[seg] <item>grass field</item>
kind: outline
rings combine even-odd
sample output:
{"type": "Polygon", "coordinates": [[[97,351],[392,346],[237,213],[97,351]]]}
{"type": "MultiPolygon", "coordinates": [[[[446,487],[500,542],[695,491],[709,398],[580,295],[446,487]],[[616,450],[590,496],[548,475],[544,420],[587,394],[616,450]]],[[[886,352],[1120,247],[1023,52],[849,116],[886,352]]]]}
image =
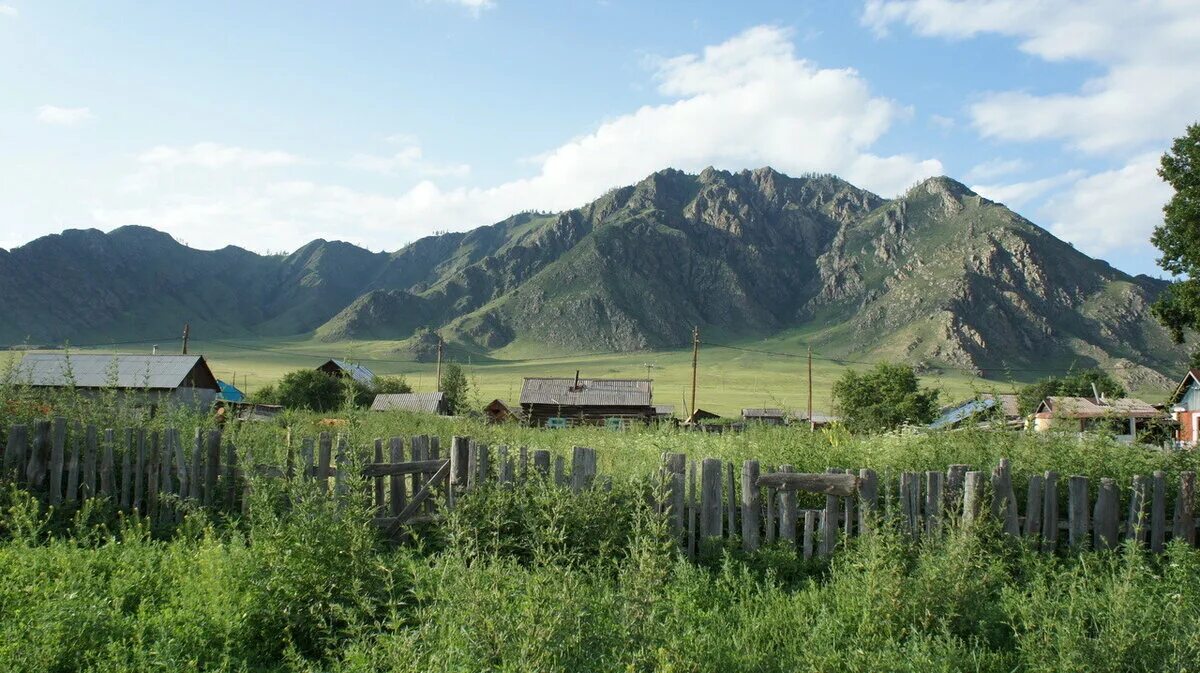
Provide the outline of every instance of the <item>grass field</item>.
{"type": "MultiPolygon", "coordinates": [[[[496,397],[515,401],[519,396],[523,376],[573,376],[578,369],[583,377],[653,378],[655,403],[686,409],[691,385],[691,350],[648,351],[631,353],[579,354],[556,352],[539,346],[519,343],[483,357],[450,349],[450,357],[464,366],[483,404],[496,397]]],[[[742,407],[777,407],[803,410],[807,404],[807,362],[803,334],[768,340],[728,344],[745,350],[702,344],[699,357],[697,406],[722,415],[737,415],[742,407]]],[[[250,392],[273,381],[292,369],[315,366],[331,356],[360,362],[378,374],[404,374],[417,392],[434,390],[435,364],[416,362],[398,347],[399,342],[365,341],[326,343],[302,337],[248,340],[191,340],[191,352],[205,355],[216,375],[250,392]]],[[[1009,392],[1022,383],[1046,375],[1040,371],[986,379],[958,370],[924,373],[923,383],[942,389],[941,403],[948,404],[979,392],[1009,392]]],[[[813,364],[813,404],[816,411],[832,412],[831,385],[847,368],[865,369],[869,364],[836,362],[817,355],[813,364]]],[[[152,345],[122,347],[122,352],[149,352],[152,345]]],[[[1137,391],[1156,401],[1164,391],[1137,391]]]]}

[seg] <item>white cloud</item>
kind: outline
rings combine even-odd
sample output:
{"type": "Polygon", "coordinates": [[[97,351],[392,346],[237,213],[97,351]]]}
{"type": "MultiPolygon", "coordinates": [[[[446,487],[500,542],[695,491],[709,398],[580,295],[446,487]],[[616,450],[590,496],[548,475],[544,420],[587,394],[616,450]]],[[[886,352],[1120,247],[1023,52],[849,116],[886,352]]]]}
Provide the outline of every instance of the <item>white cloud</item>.
{"type": "Polygon", "coordinates": [[[443,177],[464,178],[470,174],[470,166],[464,163],[454,164],[435,164],[424,159],[422,147],[414,136],[403,134],[389,136],[388,142],[399,146],[398,150],[386,156],[366,154],[356,154],[346,162],[347,167],[388,175],[412,174],[424,177],[443,177]]]}
{"type": "Polygon", "coordinates": [[[67,126],[72,126],[94,118],[88,107],[68,108],[49,105],[44,105],[37,108],[37,121],[48,124],[67,126]]]}
{"type": "Polygon", "coordinates": [[[157,146],[143,153],[137,157],[138,162],[147,166],[169,169],[190,166],[210,169],[227,168],[253,169],[289,166],[304,163],[302,158],[288,152],[256,150],[210,142],[202,142],[188,146],[176,147],[163,145],[157,146]]]}
{"type": "Polygon", "coordinates": [[[1051,232],[1063,239],[1071,241],[1080,249],[1092,256],[1148,248],[1147,242],[1155,226],[1162,222],[1162,206],[1171,198],[1171,189],[1157,175],[1158,155],[1153,152],[1136,157],[1120,169],[1098,173],[1079,180],[1064,194],[1052,198],[1043,209],[1051,232]]]}
{"type": "Polygon", "coordinates": [[[1021,158],[1007,159],[996,158],[978,164],[972,167],[964,177],[968,180],[987,180],[1002,176],[1027,171],[1030,167],[1029,162],[1021,158]]]}
{"type": "MultiPolygon", "coordinates": [[[[866,81],[852,69],[824,69],[796,56],[788,31],[761,25],[696,54],[657,60],[654,74],[665,103],[646,106],[604,122],[591,131],[538,156],[536,174],[489,187],[444,188],[427,174],[401,195],[378,194],[315,182],[244,182],[206,198],[201,191],[156,198],[158,202],[96,208],[96,219],[112,226],[131,222],[164,227],[175,233],[223,222],[243,246],[279,248],[283,241],[296,246],[312,235],[333,230],[341,238],[392,248],[437,229],[464,229],[490,223],[525,209],[563,210],[584,204],[614,186],[631,184],[666,166],[696,172],[709,165],[731,169],[770,165],[786,173],[832,172],[884,195],[897,194],[920,179],[944,172],[940,161],[904,155],[878,156],[869,150],[897,122],[911,117],[912,111],[890,100],[872,95],[866,81]]],[[[393,140],[402,147],[392,156],[358,158],[359,167],[396,171],[424,162],[414,137],[402,136],[393,140]]],[[[173,158],[176,152],[154,151],[173,158]]]]}
{"type": "Polygon", "coordinates": [[[479,17],[484,10],[492,9],[497,6],[495,0],[439,0],[446,4],[456,5],[466,9],[474,17],[479,17]]]}
{"type": "Polygon", "coordinates": [[[1078,180],[1084,176],[1084,172],[1079,170],[1072,170],[1061,174],[1040,179],[1004,184],[980,185],[972,185],[971,190],[991,200],[1004,204],[1014,210],[1021,210],[1030,204],[1036,199],[1055,189],[1060,189],[1078,180]]]}
{"type": "Polygon", "coordinates": [[[14,17],[18,16],[19,12],[17,8],[11,5],[5,4],[0,4],[0,15],[4,15],[14,17]]]}

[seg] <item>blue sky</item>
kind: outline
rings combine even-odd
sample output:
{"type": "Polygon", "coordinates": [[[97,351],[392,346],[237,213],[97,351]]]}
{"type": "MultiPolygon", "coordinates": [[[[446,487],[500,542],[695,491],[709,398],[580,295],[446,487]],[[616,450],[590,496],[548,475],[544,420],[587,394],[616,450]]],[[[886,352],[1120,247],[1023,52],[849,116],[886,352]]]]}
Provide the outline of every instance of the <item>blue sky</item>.
{"type": "Polygon", "coordinates": [[[318,236],[391,250],[430,232],[483,226],[521,209],[568,209],[665,166],[695,171],[709,165],[732,170],[771,165],[785,172],[830,171],[888,197],[931,175],[949,174],[1126,272],[1158,274],[1148,237],[1170,192],[1154,175],[1157,157],[1188,123],[1200,120],[1200,0],[1133,1],[895,0],[730,3],[601,1],[397,0],[390,2],[79,2],[0,0],[0,248],[69,228],[149,224],[199,249],[234,244],[258,251],[288,251],[318,236]]]}

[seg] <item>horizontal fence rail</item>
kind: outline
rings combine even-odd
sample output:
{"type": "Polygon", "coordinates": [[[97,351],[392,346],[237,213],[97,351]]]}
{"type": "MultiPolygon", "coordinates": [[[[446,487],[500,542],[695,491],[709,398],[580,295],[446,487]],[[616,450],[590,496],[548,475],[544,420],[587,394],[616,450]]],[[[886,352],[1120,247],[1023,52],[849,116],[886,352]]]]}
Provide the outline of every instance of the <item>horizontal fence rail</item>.
{"type": "MultiPolygon", "coordinates": [[[[1017,497],[1011,463],[1003,458],[990,472],[953,464],[944,471],[904,472],[881,478],[874,470],[830,468],[820,473],[801,473],[788,464],[766,466],[753,459],[741,464],[664,452],[653,505],[664,517],[684,552],[693,559],[706,541],[726,538],[749,553],[767,544],[787,544],[805,558],[831,555],[851,537],[867,534],[879,524],[895,525],[914,540],[939,534],[946,526],[975,526],[985,519],[994,522],[1005,535],[1043,551],[1113,549],[1129,539],[1157,553],[1172,539],[1196,546],[1195,472],[1183,472],[1169,483],[1164,472],[1136,476],[1124,487],[1113,479],[1046,472],[1029,476],[1023,499],[1017,497]]],[[[286,442],[285,465],[259,464],[219,430],[98,429],[59,417],[9,428],[1,462],[3,480],[31,491],[53,507],[103,497],[120,508],[168,524],[181,521],[188,508],[201,507],[227,513],[246,513],[254,479],[301,480],[334,497],[361,497],[372,506],[375,524],[389,537],[403,536],[413,526],[435,522],[485,483],[505,488],[540,479],[575,494],[598,486],[610,488],[612,480],[598,476],[596,450],[575,446],[569,458],[526,447],[495,446],[456,436],[444,448],[437,436],[375,438],[372,451],[354,452],[347,436],[327,433],[286,442]]]]}

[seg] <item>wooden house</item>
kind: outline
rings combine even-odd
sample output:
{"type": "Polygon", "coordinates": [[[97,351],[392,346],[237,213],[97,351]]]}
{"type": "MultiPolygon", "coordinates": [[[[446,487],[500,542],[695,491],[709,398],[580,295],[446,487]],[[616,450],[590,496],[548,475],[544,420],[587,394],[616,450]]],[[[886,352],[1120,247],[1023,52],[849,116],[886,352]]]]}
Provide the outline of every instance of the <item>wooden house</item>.
{"type": "Polygon", "coordinates": [[[376,395],[371,406],[371,410],[380,412],[391,411],[402,411],[440,415],[451,415],[451,410],[443,392],[435,392],[433,393],[415,393],[381,394],[376,395]]]}
{"type": "Polygon", "coordinates": [[[514,407],[503,400],[497,398],[484,407],[483,412],[486,421],[491,424],[498,424],[512,422],[522,423],[524,418],[520,406],[514,407]]]}
{"type": "Polygon", "coordinates": [[[1083,432],[1109,427],[1118,428],[1114,434],[1119,441],[1135,441],[1139,425],[1146,425],[1152,420],[1165,418],[1165,413],[1140,399],[1130,398],[1099,399],[1084,397],[1051,396],[1042,401],[1034,415],[1034,430],[1040,432],[1055,429],[1062,429],[1083,432]]]}
{"type": "Polygon", "coordinates": [[[359,364],[337,359],[331,359],[316,368],[317,370],[338,378],[350,378],[357,382],[369,386],[374,385],[375,375],[371,370],[359,364]]]}
{"type": "Polygon", "coordinates": [[[1171,414],[1179,425],[1176,437],[1177,442],[1185,446],[1196,446],[1200,439],[1200,370],[1191,369],[1185,375],[1174,391],[1169,401],[1171,414]]]}
{"type": "Polygon", "coordinates": [[[220,387],[205,359],[199,355],[145,355],[58,353],[33,353],[25,356],[17,367],[15,380],[43,390],[73,388],[82,395],[93,396],[115,389],[130,406],[147,408],[152,414],[159,406],[170,405],[199,410],[207,410],[218,398],[220,387]]]}
{"type": "Polygon", "coordinates": [[[607,425],[611,422],[649,422],[655,419],[656,411],[652,403],[652,386],[650,380],[612,379],[584,379],[577,376],[573,378],[525,378],[519,402],[527,423],[534,427],[559,427],[581,425],[607,425]]]}

